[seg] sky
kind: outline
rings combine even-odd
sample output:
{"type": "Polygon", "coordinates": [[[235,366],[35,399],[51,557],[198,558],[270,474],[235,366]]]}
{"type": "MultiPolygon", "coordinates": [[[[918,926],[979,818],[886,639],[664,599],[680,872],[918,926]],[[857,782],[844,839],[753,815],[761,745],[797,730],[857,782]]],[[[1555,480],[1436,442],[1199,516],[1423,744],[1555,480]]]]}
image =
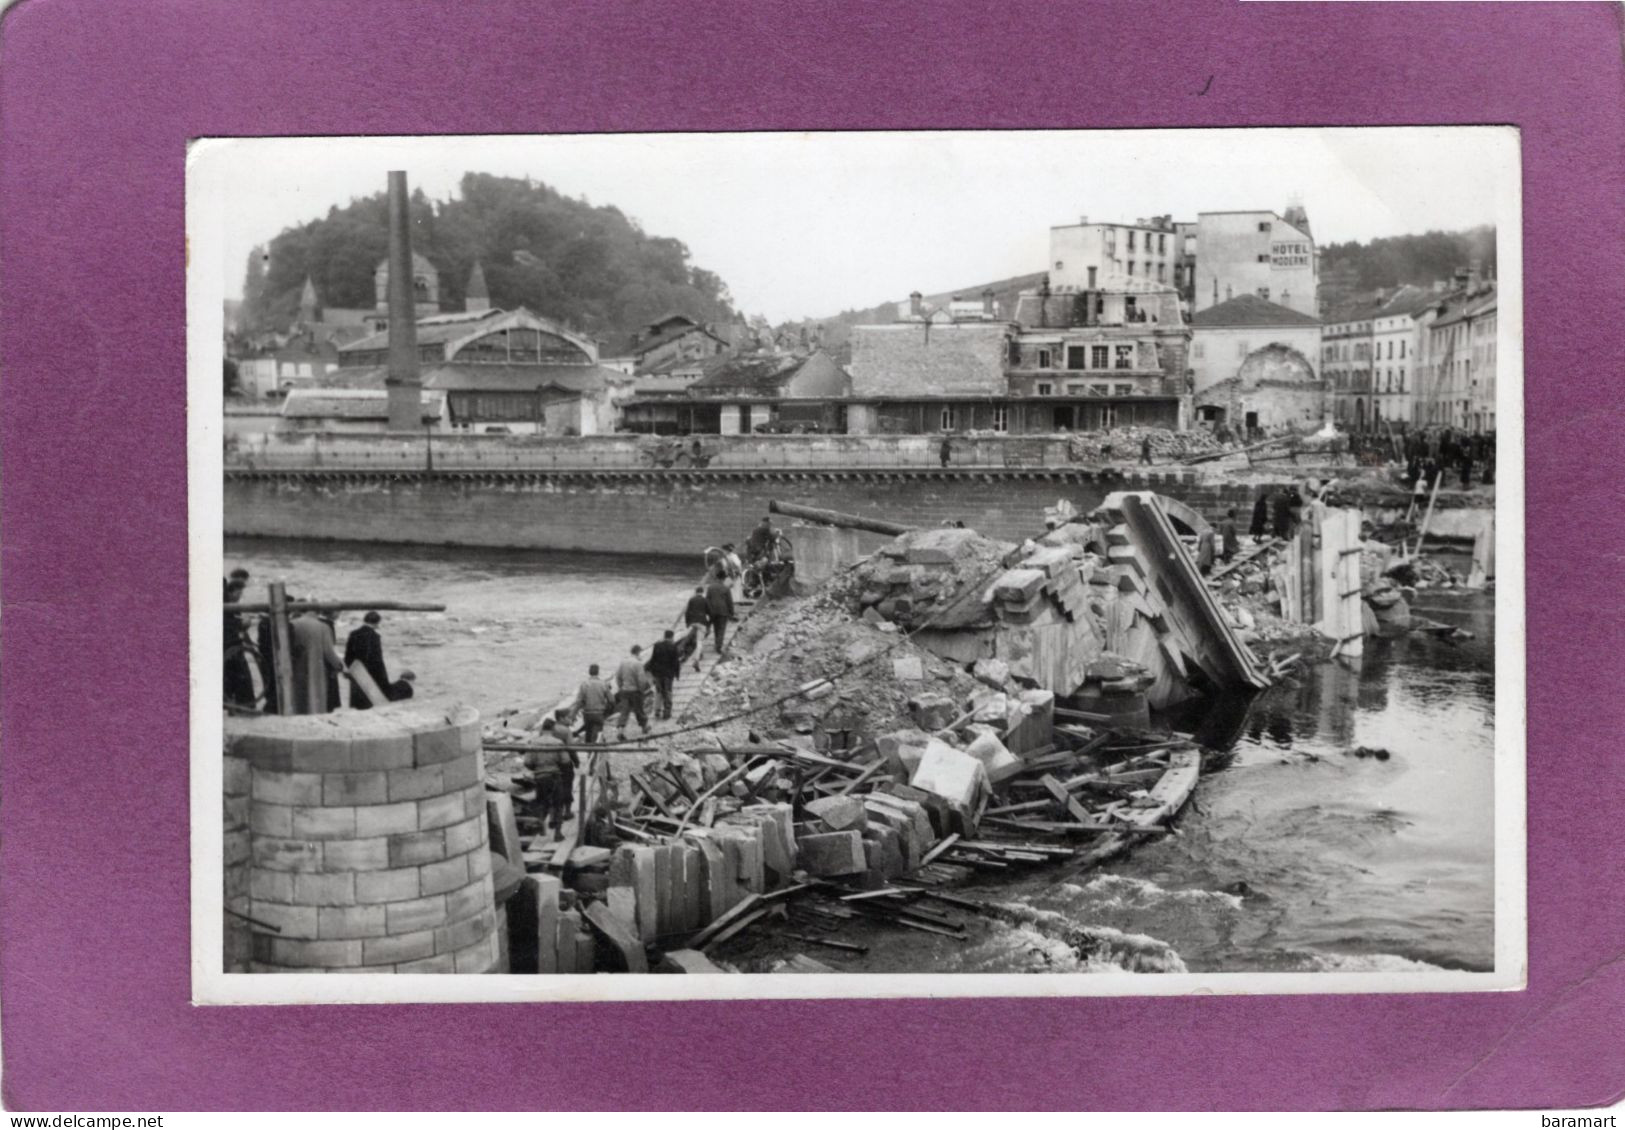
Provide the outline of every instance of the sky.
{"type": "Polygon", "coordinates": [[[410,185],[437,200],[451,199],[465,170],[532,178],[597,205],[614,204],[654,235],[678,238],[688,246],[693,264],[717,273],[729,286],[737,310],[777,323],[899,300],[915,289],[930,294],[1045,269],[1049,227],[1080,220],[1126,222],[1163,213],[1193,221],[1199,211],[1281,210],[1293,199],[1306,206],[1317,245],[1501,222],[1518,179],[1516,132],[1504,127],[1345,128],[1341,129],[544,135],[469,137],[229,139],[194,145],[188,163],[222,162],[224,294],[240,298],[247,255],[286,228],[324,216],[330,207],[384,190],[387,170],[406,169],[410,185]]]}

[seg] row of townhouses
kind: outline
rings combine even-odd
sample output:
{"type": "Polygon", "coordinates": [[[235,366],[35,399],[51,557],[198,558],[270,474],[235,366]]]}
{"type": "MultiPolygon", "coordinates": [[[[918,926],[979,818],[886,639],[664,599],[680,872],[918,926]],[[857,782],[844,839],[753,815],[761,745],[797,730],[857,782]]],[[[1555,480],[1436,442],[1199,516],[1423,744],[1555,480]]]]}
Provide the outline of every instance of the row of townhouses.
{"type": "MultiPolygon", "coordinates": [[[[932,303],[913,293],[889,321],[853,327],[848,355],[836,360],[806,329],[776,333],[763,322],[711,326],[675,313],[648,324],[609,357],[592,337],[530,310],[492,308],[479,263],[472,269],[464,311],[442,311],[434,264],[416,255],[417,338],[425,391],[425,427],[475,432],[587,435],[618,431],[664,434],[741,434],[791,431],[916,434],[942,432],[1047,433],[1129,426],[1222,428],[1243,436],[1318,429],[1328,417],[1349,431],[1380,431],[1395,424],[1495,428],[1496,287],[1469,271],[1433,288],[1402,287],[1322,311],[1317,307],[1318,255],[1305,209],[1295,204],[1284,211],[1204,212],[1191,224],[1160,215],[1128,224],[1080,221],[1049,229],[1049,262],[1039,284],[1001,301],[992,291],[932,303]]],[[[256,414],[292,430],[376,430],[384,427],[388,265],[375,271],[376,306],[369,310],[322,309],[308,280],[294,327],[240,362],[239,381],[256,414]]]]}

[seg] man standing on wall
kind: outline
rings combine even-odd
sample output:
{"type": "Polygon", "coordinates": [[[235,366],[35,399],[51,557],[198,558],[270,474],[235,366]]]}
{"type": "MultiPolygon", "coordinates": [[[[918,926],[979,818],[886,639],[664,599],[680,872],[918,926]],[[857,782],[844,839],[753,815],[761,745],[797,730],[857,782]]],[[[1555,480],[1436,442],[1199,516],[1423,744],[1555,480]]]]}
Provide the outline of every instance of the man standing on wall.
{"type": "Polygon", "coordinates": [[[580,685],[573,708],[580,713],[584,728],[584,743],[596,745],[613,701],[613,695],[608,685],[599,677],[600,669],[596,663],[589,666],[588,678],[580,685]]]}
{"type": "Polygon", "coordinates": [[[669,720],[672,716],[672,705],[673,683],[680,673],[681,661],[673,630],[667,628],[663,639],[654,644],[646,670],[653,679],[659,702],[661,720],[669,720]]]}
{"type": "Polygon", "coordinates": [[[951,437],[945,433],[939,445],[939,452],[941,467],[948,468],[951,458],[952,450],[951,437]]]}
{"type": "Polygon", "coordinates": [[[619,707],[618,728],[618,741],[626,741],[626,724],[629,713],[635,715],[644,735],[650,732],[644,704],[645,697],[650,685],[650,677],[644,666],[639,645],[632,645],[629,657],[621,662],[616,674],[617,698],[619,707]]]}
{"type": "Polygon", "coordinates": [[[290,648],[293,671],[293,712],[300,714],[327,713],[337,704],[330,698],[330,683],[336,683],[337,673],[343,669],[343,663],[336,649],[334,635],[326,620],[313,610],[296,615],[290,622],[290,648]]]}

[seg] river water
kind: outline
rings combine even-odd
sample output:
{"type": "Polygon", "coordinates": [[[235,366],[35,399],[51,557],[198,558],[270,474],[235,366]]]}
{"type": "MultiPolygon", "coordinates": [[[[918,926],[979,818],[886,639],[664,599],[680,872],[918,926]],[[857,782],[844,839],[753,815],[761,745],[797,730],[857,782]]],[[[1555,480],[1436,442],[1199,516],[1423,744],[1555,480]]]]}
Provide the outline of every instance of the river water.
{"type": "MultiPolygon", "coordinates": [[[[1435,591],[1419,593],[1418,613],[1475,633],[1471,640],[1451,642],[1420,634],[1368,643],[1363,661],[1320,665],[1221,716],[1184,720],[1205,744],[1229,751],[1228,763],[1204,776],[1179,822],[1180,835],[1144,845],[1123,861],[1075,879],[1051,870],[964,892],[1003,905],[1018,923],[977,924],[969,943],[923,934],[859,931],[870,951],[854,969],[988,971],[1119,968],[1288,971],[1443,968],[1493,969],[1493,620],[1489,595],[1435,591]]],[[[228,538],[225,563],[250,568],[254,595],[266,580],[283,579],[296,595],[445,603],[446,613],[385,613],[383,631],[390,670],[413,669],[421,696],[469,702],[488,716],[505,707],[554,700],[578,683],[590,661],[612,668],[624,646],[651,639],[678,614],[700,571],[699,560],[228,538]]],[[[358,619],[340,621],[340,638],[358,619]]]]}

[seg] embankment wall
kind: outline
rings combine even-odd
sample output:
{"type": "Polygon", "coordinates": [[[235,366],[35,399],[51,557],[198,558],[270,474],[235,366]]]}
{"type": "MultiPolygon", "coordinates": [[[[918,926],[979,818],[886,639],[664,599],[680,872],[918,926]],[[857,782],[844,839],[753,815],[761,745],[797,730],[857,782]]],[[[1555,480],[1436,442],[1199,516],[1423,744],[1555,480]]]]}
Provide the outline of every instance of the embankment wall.
{"type": "Polygon", "coordinates": [[[1259,486],[1201,482],[1188,470],[1121,475],[1082,470],[1016,471],[1006,470],[898,470],[856,472],[617,471],[481,473],[228,471],[225,477],[225,533],[235,535],[681,555],[727,541],[741,542],[775,499],[924,526],[960,521],[988,535],[1014,541],[1043,531],[1043,509],[1065,498],[1081,513],[1092,509],[1112,490],[1154,490],[1181,499],[1215,520],[1229,504],[1248,514],[1259,486]]]}

